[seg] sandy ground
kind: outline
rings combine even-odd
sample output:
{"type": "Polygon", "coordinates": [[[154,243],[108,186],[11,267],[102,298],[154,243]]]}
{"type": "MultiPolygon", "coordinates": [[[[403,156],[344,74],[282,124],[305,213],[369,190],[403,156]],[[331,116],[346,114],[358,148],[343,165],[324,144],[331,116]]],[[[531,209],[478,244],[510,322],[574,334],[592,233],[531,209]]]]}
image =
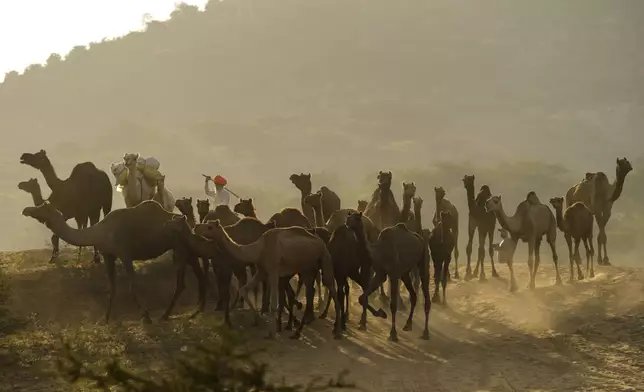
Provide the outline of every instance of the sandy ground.
{"type": "MultiPolygon", "coordinates": [[[[352,291],[352,313],[345,339],[337,342],[331,338],[331,320],[318,320],[305,330],[301,341],[292,341],[285,332],[270,344],[257,338],[258,344],[268,344],[269,355],[265,358],[276,376],[288,376],[294,381],[306,381],[309,376],[333,377],[343,369],[351,370],[348,379],[371,391],[644,391],[644,271],[614,267],[598,267],[595,279],[554,287],[554,269],[546,255],[533,293],[527,289],[528,271],[524,263],[516,263],[517,279],[522,290],[510,295],[505,280],[454,282],[448,288],[449,308],[433,307],[430,322],[431,338],[428,342],[419,338],[422,331],[422,295],[419,300],[413,332],[402,331],[407,312],[399,312],[399,343],[387,341],[391,321],[369,318],[369,331],[357,331],[359,311],[356,305],[357,291],[352,291]]],[[[27,321],[0,332],[0,390],[41,391],[70,389],[51,372],[61,336],[73,342],[89,361],[99,361],[111,355],[119,355],[130,368],[157,371],[164,369],[183,347],[215,338],[211,332],[212,325],[222,321],[210,302],[206,315],[194,320],[186,319],[196,301],[195,279],[188,273],[188,286],[171,321],[146,325],[140,322],[119,266],[118,293],[111,325],[105,326],[101,322],[107,291],[107,283],[102,265],[92,265],[87,251],[81,263],[76,263],[74,251],[65,250],[62,262],[55,266],[47,265],[48,249],[0,254],[0,262],[12,281],[12,312],[27,321]]],[[[159,260],[138,264],[146,301],[155,318],[160,316],[171,295],[174,282],[171,263],[166,256],[159,260]]],[[[235,326],[263,335],[264,331],[250,327],[249,311],[241,310],[232,315],[235,326]]],[[[505,278],[509,274],[502,264],[498,270],[505,278]]],[[[562,268],[564,282],[568,277],[568,267],[562,268]]]]}

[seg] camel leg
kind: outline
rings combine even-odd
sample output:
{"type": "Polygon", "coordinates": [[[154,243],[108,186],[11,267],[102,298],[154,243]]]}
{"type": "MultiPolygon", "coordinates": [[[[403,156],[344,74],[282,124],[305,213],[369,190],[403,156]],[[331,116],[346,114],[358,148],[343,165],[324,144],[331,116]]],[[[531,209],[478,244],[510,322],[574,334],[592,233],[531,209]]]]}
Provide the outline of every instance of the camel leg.
{"type": "Polygon", "coordinates": [[[130,284],[130,290],[132,297],[143,317],[143,321],[146,323],[152,323],[147,308],[143,305],[139,299],[138,293],[139,289],[138,285],[136,281],[136,276],[135,271],[133,267],[133,260],[122,260],[123,265],[130,284]]]}
{"type": "MultiPolygon", "coordinates": [[[[262,314],[266,314],[269,312],[271,295],[269,281],[268,283],[267,278],[264,278],[261,283],[263,288],[262,307],[261,305],[260,313],[262,314]]],[[[298,282],[299,280],[299,275],[298,277],[298,282]]]]}
{"type": "MultiPolygon", "coordinates": [[[[89,219],[90,227],[93,226],[99,222],[100,218],[100,210],[98,210],[94,213],[90,214],[89,219]]],[[[100,263],[101,257],[100,259],[100,254],[97,248],[93,246],[93,259],[94,263],[100,263]]],[[[87,224],[85,224],[85,229],[87,226],[87,224]]]]}
{"type": "Polygon", "coordinates": [[[104,262],[108,279],[109,289],[109,297],[105,315],[105,323],[108,324],[115,296],[115,266],[116,256],[109,254],[104,254],[104,262]]]}
{"type": "Polygon", "coordinates": [[[485,248],[484,249],[486,233],[484,230],[479,229],[478,231],[479,243],[478,241],[479,248],[478,246],[477,270],[478,268],[479,264],[481,268],[479,278],[479,282],[484,282],[487,280],[484,268],[485,248]]]}
{"type": "Polygon", "coordinates": [[[386,293],[384,286],[384,281],[380,286],[380,299],[382,302],[386,302],[389,300],[389,296],[386,293]]]}
{"type": "Polygon", "coordinates": [[[575,246],[574,253],[575,263],[576,263],[578,275],[578,280],[583,280],[584,276],[581,269],[581,258],[579,250],[580,242],[581,242],[581,238],[575,238],[574,243],[574,248],[575,246]]]}
{"type": "Polygon", "coordinates": [[[450,256],[452,255],[448,255],[447,258],[444,263],[443,273],[442,277],[441,282],[443,293],[443,300],[442,304],[443,306],[447,306],[446,293],[446,288],[448,281],[447,276],[446,278],[444,270],[445,271],[449,270],[449,266],[451,257],[450,256]]]}
{"type": "MultiPolygon", "coordinates": [[[[286,296],[289,308],[289,318],[287,323],[286,330],[292,330],[294,323],[299,322],[295,316],[294,309],[296,306],[296,300],[295,293],[290,283],[290,278],[283,278],[285,283],[284,285],[284,289],[286,296]]],[[[301,303],[300,306],[301,308],[301,303]]]]}
{"type": "Polygon", "coordinates": [[[478,260],[475,270],[474,275],[472,274],[471,265],[471,256],[472,252],[473,242],[474,233],[476,229],[476,225],[474,221],[474,218],[470,216],[468,224],[468,242],[466,246],[467,263],[465,279],[467,281],[471,280],[474,276],[478,274],[479,265],[478,260]]]}
{"type": "Polygon", "coordinates": [[[611,265],[607,254],[607,250],[606,246],[607,242],[607,236],[605,230],[607,219],[603,217],[601,219],[597,219],[599,229],[599,233],[597,238],[598,246],[598,256],[597,260],[599,265],[604,265],[609,266],[611,265]],[[603,250],[603,259],[602,256],[602,248],[603,250]]]}
{"type": "Polygon", "coordinates": [[[176,278],[175,289],[171,300],[165,312],[160,319],[163,321],[168,320],[171,313],[175,305],[178,298],[185,288],[185,263],[177,263],[175,265],[177,269],[176,274],[176,278]]]}
{"type": "Polygon", "coordinates": [[[204,273],[204,281],[207,289],[215,303],[218,308],[219,306],[219,295],[218,291],[210,286],[210,281],[209,277],[210,271],[210,262],[208,258],[200,258],[202,269],[204,273]]]}
{"type": "Polygon", "coordinates": [[[412,280],[409,272],[400,277],[409,293],[410,304],[411,306],[408,318],[405,325],[403,329],[405,331],[411,331],[412,329],[413,317],[417,301],[417,294],[414,288],[412,280]]]}
{"type": "Polygon", "coordinates": [[[435,257],[433,261],[434,267],[434,274],[435,288],[434,293],[432,297],[432,302],[440,303],[440,284],[442,277],[443,261],[435,257]]]}
{"type": "Polygon", "coordinates": [[[51,238],[52,248],[52,253],[50,258],[49,263],[53,264],[54,263],[58,260],[59,254],[59,238],[56,234],[52,234],[51,238]]]}
{"type": "Polygon", "coordinates": [[[389,276],[390,290],[391,301],[390,302],[390,308],[392,319],[392,324],[389,337],[389,341],[397,342],[398,340],[396,328],[396,315],[398,306],[399,286],[399,282],[397,277],[389,276]]]}
{"type": "MultiPolygon", "coordinates": [[[[249,291],[253,289],[266,278],[266,274],[263,268],[259,267],[256,274],[243,286],[239,288],[239,294],[246,302],[251,310],[254,314],[254,324],[255,326],[259,324],[259,317],[260,315],[256,308],[249,299],[249,291]]],[[[270,280],[271,285],[270,289],[271,293],[271,310],[277,310],[278,303],[279,287],[279,277],[275,275],[275,279],[270,280]]],[[[273,312],[270,319],[271,321],[270,326],[274,336],[275,323],[275,319],[271,318],[276,314],[273,312]]]]}
{"type": "Polygon", "coordinates": [[[458,258],[459,260],[458,240],[459,232],[457,228],[455,231],[454,229],[454,251],[453,249],[455,264],[455,271],[454,278],[456,279],[460,279],[459,270],[458,258]]]}
{"type": "MultiPolygon", "coordinates": [[[[330,307],[330,302],[327,297],[327,300],[323,311],[319,316],[320,319],[326,319],[326,318],[328,315],[328,311],[330,307]]],[[[339,281],[337,284],[338,288],[342,288],[343,290],[343,287],[339,281]]],[[[318,307],[320,304],[320,302],[318,302],[318,307]]],[[[327,296],[328,298],[328,293],[327,296]]]]}
{"type": "MultiPolygon", "coordinates": [[[[341,316],[340,325],[343,330],[346,330],[347,319],[348,307],[345,306],[345,296],[346,292],[344,288],[347,284],[347,276],[338,276],[336,273],[335,281],[338,288],[338,305],[335,306],[340,306],[341,310],[341,316]]],[[[327,310],[331,301],[327,301],[327,310]]]]}
{"type": "Polygon", "coordinates": [[[540,265],[540,249],[542,241],[542,237],[537,237],[535,243],[534,254],[535,252],[534,265],[534,271],[533,275],[535,280],[537,275],[538,269],[540,265]]]}
{"type": "MultiPolygon", "coordinates": [[[[359,296],[358,301],[362,307],[369,307],[368,301],[368,297],[380,287],[387,278],[386,272],[378,270],[373,277],[367,287],[365,291],[363,288],[363,294],[359,296]]],[[[385,311],[380,307],[377,312],[377,313],[381,314],[385,311]]]]}
{"type": "Polygon", "coordinates": [[[298,282],[297,287],[295,292],[296,298],[299,298],[301,293],[301,290],[304,285],[304,281],[300,275],[298,275],[298,282]]]}
{"type": "Polygon", "coordinates": [[[304,326],[309,320],[309,322],[314,320],[313,313],[313,305],[315,294],[315,286],[314,288],[315,280],[315,276],[313,275],[309,276],[300,274],[305,290],[306,301],[305,310],[302,320],[299,324],[295,332],[290,338],[293,339],[299,339],[301,335],[304,326]]]}
{"type": "Polygon", "coordinates": [[[513,267],[513,260],[508,260],[507,264],[510,272],[510,280],[509,291],[511,292],[515,292],[519,289],[518,288],[515,277],[513,267]]]}
{"type": "MultiPolygon", "coordinates": [[[[276,315],[278,309],[279,297],[279,276],[275,271],[270,275],[268,277],[270,287],[271,295],[269,315],[269,330],[266,339],[274,339],[276,334],[276,324],[277,320],[276,315]]],[[[244,297],[248,296],[248,292],[252,287],[244,286],[244,297]]]]}
{"type": "Polygon", "coordinates": [[[572,241],[572,237],[568,234],[564,234],[564,238],[566,242],[568,248],[569,254],[569,260],[570,276],[568,282],[573,284],[574,280],[574,257],[572,241]]]}
{"type": "Polygon", "coordinates": [[[558,255],[557,253],[555,239],[553,238],[548,238],[547,240],[550,246],[552,254],[553,262],[556,272],[556,280],[555,284],[558,285],[562,285],[562,281],[560,273],[558,266],[558,255]]]}
{"type": "Polygon", "coordinates": [[[535,288],[534,265],[534,258],[535,240],[531,237],[528,242],[528,253],[529,251],[528,260],[528,264],[530,276],[530,281],[528,287],[529,289],[533,289],[535,288]]]}
{"type": "Polygon", "coordinates": [[[350,306],[349,296],[350,290],[350,285],[348,279],[347,279],[343,288],[344,289],[344,293],[345,301],[344,308],[346,309],[345,320],[344,318],[345,324],[345,328],[343,329],[346,329],[346,324],[349,320],[349,318],[350,310],[349,312],[350,306]]]}
{"type": "MultiPolygon", "coordinates": [[[[281,334],[282,330],[282,320],[284,309],[286,306],[286,290],[285,283],[288,284],[288,278],[280,278],[278,286],[279,293],[278,298],[279,298],[278,303],[278,307],[276,325],[276,331],[281,334]]],[[[292,313],[292,309],[291,310],[292,313]]]]}
{"type": "Polygon", "coordinates": [[[594,278],[594,252],[592,240],[592,235],[583,238],[584,245],[586,252],[586,273],[589,278],[594,278]]]}
{"type": "Polygon", "coordinates": [[[429,322],[429,314],[431,310],[431,302],[429,292],[429,264],[425,258],[424,254],[420,261],[418,266],[421,283],[421,288],[423,293],[424,299],[424,314],[425,312],[424,329],[423,333],[421,336],[422,339],[427,340],[429,339],[429,330],[428,326],[429,322]]]}
{"type": "Polygon", "coordinates": [[[488,252],[490,257],[490,261],[492,270],[492,277],[497,278],[501,277],[500,276],[497,271],[495,267],[494,256],[493,241],[494,243],[494,228],[493,226],[492,230],[488,230],[487,236],[488,240],[488,252]]]}

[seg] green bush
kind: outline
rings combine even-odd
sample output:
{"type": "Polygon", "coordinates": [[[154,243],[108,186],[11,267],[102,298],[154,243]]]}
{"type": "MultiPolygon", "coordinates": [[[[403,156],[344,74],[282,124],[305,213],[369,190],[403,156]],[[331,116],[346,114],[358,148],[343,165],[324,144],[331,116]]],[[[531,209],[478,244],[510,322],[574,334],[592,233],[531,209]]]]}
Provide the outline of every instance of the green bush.
{"type": "Polygon", "coordinates": [[[341,389],[357,389],[354,385],[344,382],[345,371],[334,380],[325,381],[313,378],[307,385],[289,384],[284,379],[279,385],[267,380],[269,366],[253,358],[260,350],[250,349],[239,335],[220,329],[218,343],[213,347],[196,346],[189,357],[180,358],[172,368],[164,372],[165,376],[156,379],[144,377],[123,368],[118,359],[113,359],[105,366],[98,368],[87,365],[75,355],[67,342],[63,346],[63,354],[57,363],[58,369],[68,382],[73,383],[84,381],[89,383],[94,390],[112,390],[135,392],[196,391],[269,392],[323,391],[341,389]]]}

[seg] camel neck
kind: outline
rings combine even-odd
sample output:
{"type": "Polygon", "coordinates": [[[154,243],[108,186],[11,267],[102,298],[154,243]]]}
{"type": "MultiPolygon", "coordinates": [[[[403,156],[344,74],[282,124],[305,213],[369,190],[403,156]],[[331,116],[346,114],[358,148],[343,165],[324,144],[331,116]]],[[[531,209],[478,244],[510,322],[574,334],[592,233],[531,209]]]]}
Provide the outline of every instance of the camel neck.
{"type": "Polygon", "coordinates": [[[42,194],[40,189],[36,189],[38,190],[34,190],[31,192],[30,193],[32,197],[34,205],[37,206],[38,206],[44,203],[44,198],[43,200],[42,194]]]}
{"type": "Polygon", "coordinates": [[[561,231],[564,233],[568,233],[568,226],[563,213],[563,207],[561,206],[557,206],[559,207],[555,207],[555,210],[556,222],[559,229],[561,231]]]}
{"type": "Polygon", "coordinates": [[[44,177],[47,184],[52,191],[59,189],[63,182],[62,180],[58,178],[53,165],[49,164],[40,170],[44,177]]]}
{"type": "Polygon", "coordinates": [[[101,240],[105,236],[100,231],[102,226],[99,224],[80,230],[70,227],[64,219],[62,215],[56,215],[47,225],[50,230],[68,244],[76,246],[94,246],[100,248],[101,240]]]}
{"type": "Polygon", "coordinates": [[[415,232],[422,236],[422,224],[421,211],[421,207],[416,207],[415,205],[414,209],[415,221],[415,232]]]}
{"type": "Polygon", "coordinates": [[[236,260],[245,264],[255,264],[259,263],[262,252],[264,248],[265,237],[263,235],[256,241],[247,245],[240,245],[230,238],[225,229],[221,228],[222,232],[220,236],[218,236],[217,243],[236,260]]]}
{"type": "Polygon", "coordinates": [[[412,195],[409,195],[403,194],[403,201],[402,208],[401,208],[399,221],[402,222],[406,222],[409,218],[409,213],[411,210],[412,195]]]}
{"type": "Polygon", "coordinates": [[[510,217],[506,214],[502,207],[501,209],[495,212],[498,221],[502,228],[513,234],[519,234],[521,227],[520,217],[516,216],[520,213],[517,211],[514,216],[510,217]]]}
{"type": "Polygon", "coordinates": [[[626,174],[621,173],[617,170],[616,177],[616,181],[614,185],[613,184],[614,189],[612,194],[610,198],[611,203],[612,202],[616,201],[620,197],[623,190],[623,186],[625,181],[626,174]]]}
{"type": "Polygon", "coordinates": [[[470,213],[474,213],[476,210],[476,204],[474,190],[474,186],[472,183],[472,186],[468,186],[466,187],[466,191],[468,207],[470,211],[470,213]]]}
{"type": "Polygon", "coordinates": [[[324,220],[323,213],[323,208],[321,204],[320,205],[313,207],[313,209],[315,216],[315,222],[317,227],[326,227],[324,220]]]}
{"type": "Polygon", "coordinates": [[[369,264],[373,263],[374,255],[373,245],[367,241],[364,228],[360,227],[359,229],[351,228],[354,232],[357,241],[358,247],[358,253],[363,265],[366,261],[369,264]]]}
{"type": "Polygon", "coordinates": [[[183,214],[187,217],[187,221],[188,223],[190,228],[193,229],[196,225],[196,219],[194,213],[194,211],[190,211],[186,214],[183,214]]]}
{"type": "Polygon", "coordinates": [[[185,235],[185,239],[188,243],[189,246],[196,255],[200,257],[210,258],[215,257],[218,248],[215,242],[202,237],[195,234],[191,231],[186,230],[184,233],[185,235]]]}

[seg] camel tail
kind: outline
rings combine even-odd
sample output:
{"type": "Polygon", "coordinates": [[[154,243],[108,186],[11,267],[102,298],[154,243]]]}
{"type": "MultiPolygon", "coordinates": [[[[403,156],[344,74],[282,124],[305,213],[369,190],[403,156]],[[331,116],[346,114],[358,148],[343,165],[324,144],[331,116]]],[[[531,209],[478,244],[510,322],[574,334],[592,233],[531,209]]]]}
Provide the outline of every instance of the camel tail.
{"type": "Polygon", "coordinates": [[[113,196],[113,189],[112,185],[108,176],[105,172],[101,172],[101,177],[105,177],[102,180],[101,188],[102,201],[101,205],[103,213],[103,218],[112,210],[113,196]]]}

